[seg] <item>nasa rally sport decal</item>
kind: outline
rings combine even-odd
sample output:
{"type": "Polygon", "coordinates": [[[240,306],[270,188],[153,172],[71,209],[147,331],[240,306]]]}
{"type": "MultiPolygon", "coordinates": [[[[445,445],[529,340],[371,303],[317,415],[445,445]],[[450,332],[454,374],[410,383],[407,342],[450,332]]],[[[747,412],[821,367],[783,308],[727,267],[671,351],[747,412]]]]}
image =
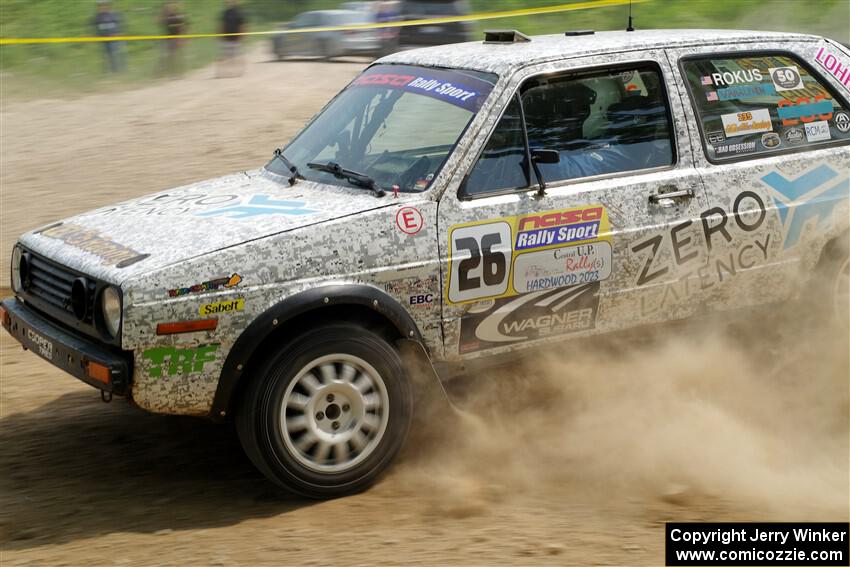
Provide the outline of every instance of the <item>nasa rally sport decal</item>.
{"type": "Polygon", "coordinates": [[[610,227],[606,208],[600,204],[589,204],[582,206],[472,222],[452,226],[449,230],[449,265],[446,298],[449,303],[458,304],[489,299],[495,299],[551,289],[578,285],[604,280],[610,276],[612,269],[612,251],[610,227]]]}
{"type": "Polygon", "coordinates": [[[485,310],[470,309],[461,319],[460,342],[460,353],[466,353],[533,340],[583,331],[595,328],[599,302],[600,283],[597,281],[583,285],[539,291],[512,298],[495,299],[485,310]]]}

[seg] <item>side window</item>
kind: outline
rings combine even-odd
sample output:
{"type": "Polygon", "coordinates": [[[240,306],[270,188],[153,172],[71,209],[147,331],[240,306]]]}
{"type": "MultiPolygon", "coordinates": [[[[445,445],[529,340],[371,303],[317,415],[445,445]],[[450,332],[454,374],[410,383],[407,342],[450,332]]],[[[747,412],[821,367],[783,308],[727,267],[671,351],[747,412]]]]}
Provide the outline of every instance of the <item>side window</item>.
{"type": "Polygon", "coordinates": [[[525,142],[520,109],[515,96],[509,104],[492,134],[477,162],[470,173],[465,186],[465,194],[470,196],[507,189],[527,187],[529,183],[527,175],[525,142]]]}
{"type": "Polygon", "coordinates": [[[672,136],[668,108],[660,74],[656,67],[642,66],[636,68],[596,71],[589,73],[542,77],[529,80],[521,88],[521,96],[531,150],[556,150],[560,157],[558,163],[538,163],[542,176],[547,183],[565,180],[673,165],[674,160],[672,136]]]}
{"type": "Polygon", "coordinates": [[[666,95],[658,68],[652,64],[557,76],[548,75],[529,79],[520,88],[521,109],[513,98],[468,178],[465,190],[467,196],[524,187],[536,181],[533,175],[529,180],[523,125],[524,118],[530,150],[556,150],[559,159],[548,158],[537,163],[545,183],[667,166],[674,164],[674,144],[666,95]]]}
{"type": "Polygon", "coordinates": [[[761,54],[759,55],[714,57],[684,60],[682,64],[693,103],[699,117],[702,134],[708,158],[714,161],[782,152],[850,139],[850,114],[833,95],[832,91],[808,71],[796,58],[786,54],[761,54]]]}

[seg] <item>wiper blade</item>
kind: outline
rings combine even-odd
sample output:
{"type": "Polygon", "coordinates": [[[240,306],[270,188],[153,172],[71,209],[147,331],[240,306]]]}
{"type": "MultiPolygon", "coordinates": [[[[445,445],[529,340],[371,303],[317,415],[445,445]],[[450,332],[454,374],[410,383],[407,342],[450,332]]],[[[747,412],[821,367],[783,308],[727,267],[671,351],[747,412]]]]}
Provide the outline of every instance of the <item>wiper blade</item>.
{"type": "Polygon", "coordinates": [[[289,171],[291,173],[288,177],[289,184],[292,185],[295,183],[296,179],[303,179],[303,178],[298,171],[297,166],[294,164],[284,156],[282,149],[278,148],[274,152],[274,159],[279,159],[289,171]]]}
{"type": "Polygon", "coordinates": [[[307,166],[311,169],[318,170],[330,173],[339,179],[345,179],[357,186],[369,189],[378,197],[385,196],[385,191],[376,183],[374,179],[367,175],[341,167],[338,163],[332,162],[326,164],[316,163],[308,163],[307,166]]]}

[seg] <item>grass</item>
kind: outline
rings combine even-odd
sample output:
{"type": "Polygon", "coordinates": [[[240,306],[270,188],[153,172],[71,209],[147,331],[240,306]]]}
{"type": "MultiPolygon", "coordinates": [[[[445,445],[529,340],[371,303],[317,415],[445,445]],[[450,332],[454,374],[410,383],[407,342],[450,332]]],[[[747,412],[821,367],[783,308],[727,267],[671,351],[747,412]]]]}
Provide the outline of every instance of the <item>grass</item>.
{"type": "MultiPolygon", "coordinates": [[[[97,44],[16,45],[0,47],[0,72],[4,96],[14,95],[16,90],[27,93],[60,90],[64,93],[78,91],[82,92],[144,83],[161,76],[160,59],[164,46],[158,41],[127,42],[127,70],[116,77],[104,70],[103,45],[97,44]]],[[[654,0],[634,5],[635,25],[638,29],[692,27],[743,28],[809,32],[829,36],[850,43],[850,3],[846,0],[819,0],[815,3],[799,0],[654,0]]],[[[95,0],[0,0],[0,37],[51,37],[92,35],[91,21],[96,9],[95,0]]],[[[617,7],[483,21],[477,23],[478,31],[490,28],[516,28],[530,34],[555,33],[571,29],[625,29],[628,7],[617,7]]],[[[333,8],[339,3],[335,0],[243,0],[242,4],[248,17],[250,30],[274,29],[276,21],[287,20],[303,10],[333,8]]],[[[162,0],[114,0],[113,5],[123,15],[126,35],[144,35],[161,33],[158,21],[162,0]]],[[[217,31],[219,15],[224,5],[223,0],[181,0],[190,23],[190,32],[205,33],[217,31]]],[[[183,47],[184,68],[188,70],[207,65],[215,59],[219,45],[215,39],[188,40],[183,47]]],[[[567,0],[469,0],[472,12],[486,12],[558,4],[567,0]]],[[[267,41],[262,36],[252,41],[267,41]]]]}

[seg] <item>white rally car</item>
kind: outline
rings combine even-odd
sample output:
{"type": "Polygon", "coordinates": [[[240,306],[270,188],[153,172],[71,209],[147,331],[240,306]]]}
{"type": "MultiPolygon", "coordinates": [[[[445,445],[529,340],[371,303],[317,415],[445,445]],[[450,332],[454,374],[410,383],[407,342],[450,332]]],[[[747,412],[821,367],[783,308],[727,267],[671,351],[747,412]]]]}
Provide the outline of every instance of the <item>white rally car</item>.
{"type": "Polygon", "coordinates": [[[110,396],[123,396],[148,411],[235,419],[246,452],[270,479],[308,497],[330,497],[361,490],[385,470],[404,442],[415,403],[412,367],[431,368],[559,341],[746,306],[811,297],[826,320],[846,324],[848,313],[848,195],[850,191],[850,55],[844,47],[821,37],[760,32],[672,31],[577,33],[528,38],[516,32],[489,32],[485,41],[409,51],[382,58],[360,74],[263,167],[99,209],[26,233],[13,248],[13,297],[2,302],[2,324],[23,346],[110,396]]]}

